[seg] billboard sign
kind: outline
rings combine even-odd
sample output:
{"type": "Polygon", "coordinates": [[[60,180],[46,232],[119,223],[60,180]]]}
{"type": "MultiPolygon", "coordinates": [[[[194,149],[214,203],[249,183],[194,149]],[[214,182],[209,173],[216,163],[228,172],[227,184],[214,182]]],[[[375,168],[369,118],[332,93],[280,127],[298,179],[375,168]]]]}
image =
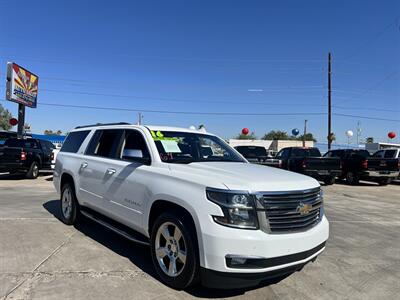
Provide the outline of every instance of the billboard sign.
{"type": "Polygon", "coordinates": [[[38,86],[38,76],[32,73],[18,65],[14,63],[7,63],[7,75],[6,98],[7,100],[21,104],[32,108],[36,108],[37,104],[38,86]]]}

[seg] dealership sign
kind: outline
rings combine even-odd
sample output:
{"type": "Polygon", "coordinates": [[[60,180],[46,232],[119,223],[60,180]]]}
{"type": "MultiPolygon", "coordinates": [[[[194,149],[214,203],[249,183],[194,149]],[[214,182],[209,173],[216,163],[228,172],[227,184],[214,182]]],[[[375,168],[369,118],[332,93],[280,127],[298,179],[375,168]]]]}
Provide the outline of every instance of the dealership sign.
{"type": "Polygon", "coordinates": [[[32,108],[36,108],[37,104],[38,86],[38,76],[37,76],[16,64],[14,63],[7,63],[7,80],[6,95],[6,99],[32,108]]]}

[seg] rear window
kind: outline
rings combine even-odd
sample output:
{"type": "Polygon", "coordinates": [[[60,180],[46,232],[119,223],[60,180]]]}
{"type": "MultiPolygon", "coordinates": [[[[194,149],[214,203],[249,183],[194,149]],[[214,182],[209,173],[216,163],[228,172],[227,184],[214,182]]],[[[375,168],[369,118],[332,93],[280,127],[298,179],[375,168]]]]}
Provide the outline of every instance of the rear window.
{"type": "Polygon", "coordinates": [[[234,148],[245,157],[256,157],[267,156],[267,152],[265,148],[264,147],[248,146],[239,146],[234,148]]]}
{"type": "Polygon", "coordinates": [[[71,132],[67,137],[60,151],[60,152],[64,152],[75,153],[77,152],[90,131],[77,131],[75,132],[71,132]]]}
{"type": "Polygon", "coordinates": [[[7,140],[6,140],[4,145],[10,147],[18,147],[31,149],[35,149],[39,148],[37,143],[36,140],[22,139],[9,139],[7,140]]]}
{"type": "Polygon", "coordinates": [[[292,150],[292,156],[295,157],[320,157],[321,155],[320,151],[316,148],[309,148],[305,149],[299,148],[295,148],[293,149],[292,150]]]}
{"type": "Polygon", "coordinates": [[[357,157],[368,158],[370,155],[368,151],[366,150],[351,150],[347,152],[347,157],[357,157]]]}

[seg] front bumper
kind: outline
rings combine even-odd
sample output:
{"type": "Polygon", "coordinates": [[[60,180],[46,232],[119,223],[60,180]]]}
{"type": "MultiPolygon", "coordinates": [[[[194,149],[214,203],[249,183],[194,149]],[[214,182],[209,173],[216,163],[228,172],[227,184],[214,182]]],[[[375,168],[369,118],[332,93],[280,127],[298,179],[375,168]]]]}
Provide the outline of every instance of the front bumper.
{"type": "Polygon", "coordinates": [[[214,223],[211,231],[204,230],[202,235],[203,239],[203,251],[204,258],[202,266],[205,269],[221,273],[225,273],[229,276],[234,276],[244,277],[240,274],[259,274],[263,278],[268,273],[304,264],[312,260],[322,252],[325,248],[324,244],[329,236],[329,223],[325,216],[318,224],[308,230],[302,232],[275,234],[268,234],[260,230],[243,230],[226,227],[214,223]],[[230,256],[254,257],[265,262],[259,265],[255,268],[254,266],[246,268],[242,267],[229,267],[226,258],[230,256]]]}
{"type": "MultiPolygon", "coordinates": [[[[214,271],[209,269],[201,268],[200,270],[202,285],[210,288],[225,289],[233,289],[244,288],[258,285],[263,282],[274,279],[283,277],[288,276],[293,273],[301,270],[305,265],[311,261],[315,261],[317,257],[316,255],[311,259],[310,259],[305,262],[298,263],[298,264],[271,271],[260,273],[231,273],[214,271]]],[[[317,248],[321,246],[325,247],[325,242],[319,246],[315,248],[317,248]]],[[[285,257],[280,257],[283,259],[285,257]]]]}

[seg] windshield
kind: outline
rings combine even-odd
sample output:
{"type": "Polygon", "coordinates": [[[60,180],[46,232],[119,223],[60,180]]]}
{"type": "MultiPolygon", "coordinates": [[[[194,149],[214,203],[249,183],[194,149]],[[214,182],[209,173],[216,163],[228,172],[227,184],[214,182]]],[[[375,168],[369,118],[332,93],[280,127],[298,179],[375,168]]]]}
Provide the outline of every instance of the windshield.
{"type": "Polygon", "coordinates": [[[216,162],[220,161],[229,162],[245,162],[234,150],[220,139],[218,137],[199,133],[176,132],[168,131],[158,132],[151,131],[154,140],[161,159],[163,162],[170,163],[180,163],[203,162],[216,162]]]}

